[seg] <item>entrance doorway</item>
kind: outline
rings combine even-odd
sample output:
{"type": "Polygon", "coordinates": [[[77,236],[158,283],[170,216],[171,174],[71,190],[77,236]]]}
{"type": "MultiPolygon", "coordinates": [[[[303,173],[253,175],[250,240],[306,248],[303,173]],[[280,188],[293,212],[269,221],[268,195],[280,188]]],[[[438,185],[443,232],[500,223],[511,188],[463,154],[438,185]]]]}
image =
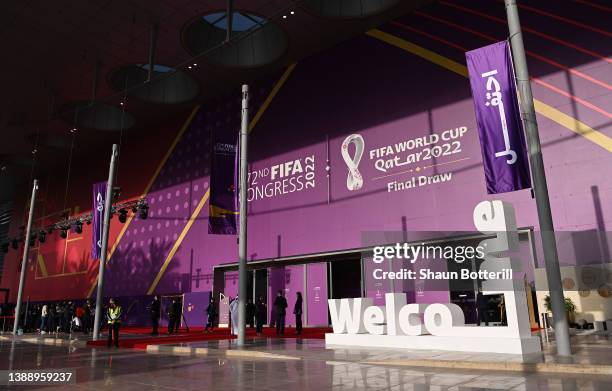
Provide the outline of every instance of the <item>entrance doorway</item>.
{"type": "Polygon", "coordinates": [[[360,257],[355,259],[336,260],[329,262],[330,274],[329,285],[330,298],[336,299],[347,298],[357,298],[362,297],[362,282],[361,261],[360,257]]]}

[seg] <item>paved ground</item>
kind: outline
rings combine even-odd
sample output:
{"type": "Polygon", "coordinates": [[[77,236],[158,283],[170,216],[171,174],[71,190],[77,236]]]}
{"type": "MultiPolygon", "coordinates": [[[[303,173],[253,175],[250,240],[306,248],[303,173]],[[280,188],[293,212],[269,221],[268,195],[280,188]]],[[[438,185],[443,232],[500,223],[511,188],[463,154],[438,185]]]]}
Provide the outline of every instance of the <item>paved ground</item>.
{"type": "MultiPolygon", "coordinates": [[[[261,340],[252,342],[248,349],[266,352],[266,356],[244,356],[227,354],[232,351],[239,352],[232,343],[225,341],[196,345],[209,350],[207,355],[150,353],[140,350],[97,349],[77,346],[52,346],[19,340],[11,341],[2,340],[0,344],[0,369],[72,368],[76,370],[77,384],[63,387],[37,387],[41,389],[68,389],[159,390],[292,390],[447,390],[451,391],[474,390],[612,390],[612,376],[543,374],[481,370],[430,369],[367,364],[363,361],[375,357],[382,359],[395,357],[399,354],[396,350],[326,349],[320,341],[282,340],[261,340]]],[[[596,357],[595,361],[600,362],[606,357],[612,360],[611,346],[599,337],[576,341],[584,350],[581,358],[596,357]]],[[[36,387],[21,386],[12,388],[24,389],[36,387]]],[[[457,361],[467,358],[454,356],[457,361]]]]}

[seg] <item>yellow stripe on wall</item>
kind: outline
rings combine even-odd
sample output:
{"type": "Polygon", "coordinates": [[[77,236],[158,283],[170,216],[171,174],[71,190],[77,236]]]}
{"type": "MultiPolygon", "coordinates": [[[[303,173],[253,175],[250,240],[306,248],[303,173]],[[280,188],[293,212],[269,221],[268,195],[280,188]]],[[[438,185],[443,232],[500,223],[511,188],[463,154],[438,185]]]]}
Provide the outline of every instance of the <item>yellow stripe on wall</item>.
{"type": "Polygon", "coordinates": [[[154,291],[165,272],[172,259],[178,250],[184,239],[189,231],[196,220],[202,209],[209,197],[210,193],[210,187],[203,196],[182,231],[171,249],[168,254],[150,287],[147,292],[148,295],[151,295],[154,291]]]}
{"type": "Polygon", "coordinates": [[[257,112],[250,122],[248,128],[249,132],[252,131],[255,126],[269,106],[274,98],[277,94],[295,68],[298,63],[294,63],[289,65],[283,74],[276,83],[270,93],[257,112]]]}
{"type": "MultiPolygon", "coordinates": [[[[147,293],[149,295],[153,294],[158,284],[179,247],[191,228],[209,197],[210,192],[210,188],[209,188],[194,211],[190,219],[182,231],[177,240],[168,254],[163,264],[150,287],[147,293]]],[[[297,64],[295,63],[289,65],[283,74],[275,84],[268,96],[262,104],[258,111],[249,123],[249,133],[253,130],[256,125],[270,105],[275,96],[276,96],[295,68],[297,64]]]]}
{"type": "MultiPolygon", "coordinates": [[[[162,169],[170,157],[176,146],[191,123],[196,114],[200,110],[200,105],[196,105],[193,109],[181,128],[177,134],[169,148],[157,167],[151,178],[143,191],[141,197],[145,197],[147,195],[162,169]]],[[[120,231],[112,246],[107,257],[107,265],[110,261],[112,256],[116,250],[120,241],[129,227],[135,215],[131,214],[120,231]]],[[[87,298],[90,298],[93,293],[93,291],[97,284],[98,279],[97,277],[98,273],[96,273],[96,277],[89,289],[87,293],[87,298]]]]}
{"type": "Polygon", "coordinates": [[[47,277],[48,275],[44,258],[42,254],[38,253],[37,256],[38,265],[43,277],[47,277]]]}
{"type": "MultiPolygon", "coordinates": [[[[612,152],[612,138],[592,128],[586,124],[562,112],[557,109],[534,98],[534,104],[536,112],[603,148],[609,152],[612,152]]],[[[466,66],[413,43],[393,35],[377,29],[367,31],[367,35],[418,56],[437,65],[456,73],[467,78],[469,74],[466,66]]]]}
{"type": "Polygon", "coordinates": [[[568,129],[605,149],[609,152],[612,152],[612,138],[590,127],[586,124],[560,111],[555,108],[540,101],[534,99],[534,105],[537,112],[565,127],[568,129]]]}

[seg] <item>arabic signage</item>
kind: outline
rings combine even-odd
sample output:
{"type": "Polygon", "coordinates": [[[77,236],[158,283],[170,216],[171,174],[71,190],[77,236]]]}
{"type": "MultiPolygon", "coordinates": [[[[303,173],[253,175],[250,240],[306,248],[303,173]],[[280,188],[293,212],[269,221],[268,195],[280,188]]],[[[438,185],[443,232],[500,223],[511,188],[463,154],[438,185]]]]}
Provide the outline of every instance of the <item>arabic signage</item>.
{"type": "Polygon", "coordinates": [[[92,239],[91,256],[93,260],[100,259],[101,255],[102,243],[101,245],[103,227],[102,227],[104,219],[104,210],[107,182],[100,182],[93,185],[93,205],[92,209],[93,213],[92,224],[92,239]]]}
{"type": "Polygon", "coordinates": [[[529,168],[521,119],[519,110],[510,49],[507,41],[503,41],[468,52],[466,56],[475,111],[481,146],[488,194],[493,194],[520,190],[530,187],[529,168]]]}

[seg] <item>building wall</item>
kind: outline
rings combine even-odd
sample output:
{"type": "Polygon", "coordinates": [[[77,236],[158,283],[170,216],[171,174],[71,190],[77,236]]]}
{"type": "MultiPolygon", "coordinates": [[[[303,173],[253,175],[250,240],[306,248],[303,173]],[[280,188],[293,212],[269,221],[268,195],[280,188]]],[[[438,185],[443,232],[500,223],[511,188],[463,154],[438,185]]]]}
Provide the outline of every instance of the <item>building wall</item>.
{"type": "MultiPolygon", "coordinates": [[[[463,52],[507,38],[503,4],[485,1],[442,1],[415,14],[408,15],[305,60],[271,78],[252,85],[252,116],[257,120],[250,137],[250,195],[258,194],[249,204],[249,259],[256,260],[362,247],[365,233],[388,231],[472,231],[472,210],[479,201],[496,198],[511,202],[516,208],[518,226],[538,228],[535,205],[529,190],[491,197],[486,194],[481,155],[463,52]],[[386,173],[376,168],[376,150],[410,140],[429,141],[449,131],[462,137],[436,143],[446,155],[424,160],[426,146],[417,147],[421,160],[387,169],[386,173]],[[341,155],[342,142],[351,134],[362,135],[365,147],[358,169],[364,181],[360,189],[351,191],[347,186],[348,164],[341,155]],[[389,182],[421,177],[437,178],[437,182],[399,191],[388,191],[389,182]]],[[[612,224],[612,67],[609,56],[612,49],[604,15],[587,5],[561,1],[550,13],[521,9],[542,143],[555,228],[560,231],[603,230],[612,224]]],[[[236,237],[207,234],[211,132],[235,132],[239,127],[240,99],[238,90],[234,97],[200,107],[166,160],[147,195],[151,209],[148,220],[135,219],[123,226],[114,218],[110,240],[117,245],[108,265],[105,293],[111,295],[212,291],[214,265],[237,261],[236,237]]],[[[39,262],[32,263],[25,294],[35,298],[90,295],[97,273],[97,263],[89,258],[90,234],[88,227],[66,247],[64,241],[51,240],[42,251],[48,269],[59,266],[65,251],[68,255],[68,269],[85,273],[41,280],[34,278],[39,262]]],[[[15,251],[5,262],[2,286],[10,287],[13,300],[17,281],[15,251]]],[[[144,157],[150,175],[164,154],[144,157]]],[[[134,170],[130,178],[144,186],[150,177],[134,170]]],[[[87,189],[102,177],[83,177],[80,184],[87,189]]],[[[106,152],[95,157],[101,168],[107,164],[106,152]]],[[[544,6],[531,1],[536,10],[544,6]]]]}

